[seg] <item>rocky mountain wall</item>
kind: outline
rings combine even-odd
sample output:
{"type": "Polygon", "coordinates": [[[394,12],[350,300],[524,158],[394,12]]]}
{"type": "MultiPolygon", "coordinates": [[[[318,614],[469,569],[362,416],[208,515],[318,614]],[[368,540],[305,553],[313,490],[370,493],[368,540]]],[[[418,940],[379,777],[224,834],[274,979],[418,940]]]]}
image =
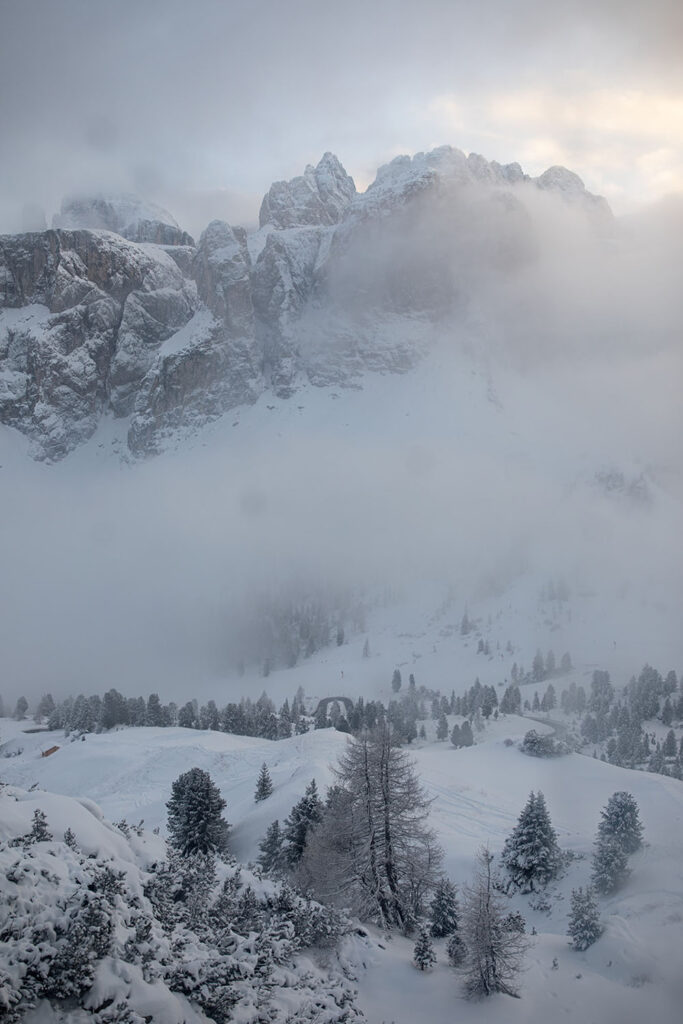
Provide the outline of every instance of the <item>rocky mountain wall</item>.
{"type": "Polygon", "coordinates": [[[405,371],[416,361],[438,322],[462,305],[476,273],[499,274],[535,258],[534,228],[526,207],[527,189],[551,195],[601,224],[610,215],[605,201],[588,193],[577,176],[562,168],[551,168],[537,180],[526,177],[518,164],[502,165],[446,146],[427,154],[398,158],[379,170],[375,182],[361,195],[336,157],[329,153],[297,179],[272,185],[262,204],[259,231],[249,237],[243,229],[213,220],[196,244],[164,210],[130,196],[67,199],[51,230],[0,238],[0,420],[31,437],[37,458],[59,459],[93,434],[103,414],[129,418],[129,446],[136,455],[154,453],[177,430],[196,427],[236,406],[255,401],[264,388],[288,398],[303,378],[320,385],[355,386],[366,371],[405,371]]]}

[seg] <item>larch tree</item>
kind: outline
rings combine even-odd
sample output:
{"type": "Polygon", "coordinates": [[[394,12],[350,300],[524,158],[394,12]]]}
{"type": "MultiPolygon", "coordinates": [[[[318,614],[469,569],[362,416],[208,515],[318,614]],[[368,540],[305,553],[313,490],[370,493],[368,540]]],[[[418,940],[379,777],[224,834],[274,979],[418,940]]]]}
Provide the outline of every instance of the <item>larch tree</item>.
{"type": "Polygon", "coordinates": [[[477,869],[472,884],[464,889],[464,901],[461,927],[467,951],[463,967],[465,974],[465,990],[468,998],[482,998],[499,992],[518,998],[514,983],[522,969],[523,957],[529,943],[521,932],[506,927],[505,910],[501,897],[494,887],[491,867],[493,856],[486,847],[479,852],[477,869]]]}
{"type": "Polygon", "coordinates": [[[412,761],[405,752],[394,744],[390,726],[384,722],[371,731],[365,731],[350,742],[336,769],[337,785],[332,788],[322,822],[314,832],[302,866],[305,882],[326,899],[352,906],[360,917],[375,920],[384,928],[396,927],[406,933],[411,931],[416,917],[424,912],[426,900],[437,883],[442,853],[427,823],[429,801],[420,784],[412,761]]]}

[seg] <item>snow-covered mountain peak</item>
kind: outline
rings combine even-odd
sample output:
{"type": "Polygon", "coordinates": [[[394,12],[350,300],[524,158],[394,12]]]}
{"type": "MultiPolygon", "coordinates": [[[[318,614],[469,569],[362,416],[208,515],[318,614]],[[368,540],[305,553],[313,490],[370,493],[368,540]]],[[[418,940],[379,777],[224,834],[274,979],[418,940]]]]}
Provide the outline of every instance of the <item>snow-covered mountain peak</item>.
{"type": "Polygon", "coordinates": [[[261,228],[268,224],[281,229],[305,226],[334,225],[342,219],[356,191],[354,182],[335,155],[326,151],[316,167],[308,164],[303,174],[288,181],[278,181],[272,185],[262,202],[259,218],[261,228]]]}
{"type": "Polygon", "coordinates": [[[357,208],[370,208],[401,203],[434,186],[452,186],[477,184],[506,189],[524,182],[531,182],[544,191],[557,192],[565,198],[586,200],[589,206],[598,205],[608,213],[609,209],[605,200],[588,192],[579,176],[563,167],[553,166],[536,179],[524,173],[518,162],[503,165],[496,161],[489,161],[478,153],[466,154],[459,149],[445,145],[428,152],[419,152],[413,156],[401,155],[379,168],[375,179],[356,203],[357,208]]]}
{"type": "Polygon", "coordinates": [[[157,204],[144,200],[132,193],[96,193],[91,195],[71,195],[62,199],[61,212],[53,216],[53,228],[77,230],[84,229],[112,231],[136,242],[153,242],[159,244],[193,244],[192,239],[183,231],[170,213],[157,204]]]}

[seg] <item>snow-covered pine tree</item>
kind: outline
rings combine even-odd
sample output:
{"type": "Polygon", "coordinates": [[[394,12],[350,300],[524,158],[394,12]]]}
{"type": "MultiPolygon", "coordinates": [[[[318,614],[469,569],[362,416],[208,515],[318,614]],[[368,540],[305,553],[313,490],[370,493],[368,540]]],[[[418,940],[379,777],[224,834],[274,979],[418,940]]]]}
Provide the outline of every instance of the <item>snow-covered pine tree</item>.
{"type": "Polygon", "coordinates": [[[462,745],[461,732],[460,726],[456,723],[455,723],[451,732],[450,740],[454,747],[458,748],[462,745]]]}
{"type": "Polygon", "coordinates": [[[275,873],[279,871],[285,866],[286,860],[283,845],[283,835],[280,827],[279,820],[275,820],[268,828],[264,837],[259,846],[260,853],[257,861],[267,873],[275,873]]]}
{"type": "Polygon", "coordinates": [[[302,858],[309,832],[322,819],[323,807],[319,797],[315,780],[313,778],[307,787],[304,796],[295,804],[285,822],[282,830],[285,854],[286,860],[291,867],[295,866],[302,858]]]}
{"type": "Polygon", "coordinates": [[[597,903],[593,889],[589,887],[585,889],[581,887],[571,892],[571,909],[567,935],[571,936],[573,948],[583,952],[598,939],[602,931],[597,903]]]}
{"type": "Polygon", "coordinates": [[[436,738],[440,741],[445,740],[448,736],[448,723],[445,714],[441,713],[437,721],[436,738]]]}
{"type": "Polygon", "coordinates": [[[460,746],[469,747],[474,744],[474,738],[470,722],[467,720],[463,722],[460,731],[460,746]]]}
{"type": "Polygon", "coordinates": [[[491,868],[493,856],[486,847],[478,854],[478,862],[474,882],[464,889],[464,901],[461,927],[467,950],[465,965],[465,993],[470,998],[478,998],[499,992],[517,997],[513,983],[521,969],[523,955],[527,948],[527,939],[517,931],[510,931],[505,926],[505,915],[502,899],[494,889],[491,868]]]}
{"type": "Polygon", "coordinates": [[[456,887],[445,877],[438,882],[434,892],[434,896],[430,907],[431,935],[437,938],[443,938],[458,930],[459,912],[456,887]]]}
{"type": "Polygon", "coordinates": [[[510,876],[512,883],[523,892],[531,892],[538,885],[544,885],[557,874],[561,863],[561,856],[555,831],[552,826],[543,795],[540,789],[537,794],[531,793],[514,830],[505,843],[502,854],[502,861],[510,876]]]}
{"type": "Polygon", "coordinates": [[[625,791],[617,791],[610,797],[606,806],[601,813],[601,820],[598,826],[598,839],[608,838],[616,840],[626,855],[633,853],[642,846],[643,829],[636,801],[631,794],[625,791]]]}
{"type": "Polygon", "coordinates": [[[24,696],[20,696],[17,701],[14,714],[14,718],[20,721],[25,718],[28,710],[28,701],[24,696]]]}
{"type": "Polygon", "coordinates": [[[254,799],[258,802],[265,800],[273,793],[273,785],[271,777],[265,762],[262,765],[257,781],[254,799]]]}
{"type": "Polygon", "coordinates": [[[41,809],[37,808],[33,812],[32,827],[28,837],[28,843],[33,843],[47,841],[51,841],[53,837],[47,826],[47,819],[45,814],[41,809]]]}
{"type": "Polygon", "coordinates": [[[467,949],[463,940],[459,932],[454,932],[449,938],[446,946],[447,954],[450,964],[454,967],[459,967],[463,965],[466,960],[467,954],[467,949]]]}
{"type": "Polygon", "coordinates": [[[422,971],[433,966],[436,962],[436,957],[430,937],[426,928],[421,928],[414,948],[413,961],[416,967],[422,971]]]}
{"type": "Polygon", "coordinates": [[[195,767],[180,776],[172,783],[172,795],[167,803],[169,843],[182,854],[203,853],[223,853],[227,850],[229,825],[221,815],[226,805],[217,786],[213,782],[207,772],[195,767]]]}
{"type": "Polygon", "coordinates": [[[615,891],[628,876],[628,856],[620,842],[616,838],[609,836],[599,836],[596,843],[592,867],[592,879],[595,889],[602,894],[609,894],[615,891]]]}

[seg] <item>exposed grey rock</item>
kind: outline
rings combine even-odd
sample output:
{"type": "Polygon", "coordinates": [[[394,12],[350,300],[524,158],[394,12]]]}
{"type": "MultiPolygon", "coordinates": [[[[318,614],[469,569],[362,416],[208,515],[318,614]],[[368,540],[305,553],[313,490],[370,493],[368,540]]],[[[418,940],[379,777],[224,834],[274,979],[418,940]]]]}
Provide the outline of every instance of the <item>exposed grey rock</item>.
{"type": "Polygon", "coordinates": [[[251,269],[245,231],[214,220],[202,234],[191,267],[199,297],[204,307],[186,327],[160,348],[138,393],[129,433],[129,446],[137,455],[157,450],[163,438],[172,431],[206,422],[235,406],[253,402],[263,388],[262,349],[256,337],[250,273],[251,269]]]}
{"type": "Polygon", "coordinates": [[[253,339],[242,336],[234,336],[217,320],[200,314],[182,333],[185,344],[175,344],[166,352],[162,349],[140,389],[128,436],[129,447],[136,454],[150,454],[162,447],[164,439],[179,429],[197,427],[219,416],[234,406],[253,403],[263,389],[262,378],[253,339]]]}
{"type": "Polygon", "coordinates": [[[301,228],[270,233],[253,270],[252,279],[253,300],[263,348],[264,372],[275,393],[282,397],[291,396],[299,364],[297,339],[299,319],[311,294],[314,282],[316,266],[326,229],[316,228],[301,228]]]}
{"type": "Polygon", "coordinates": [[[0,238],[0,421],[16,427],[35,440],[37,453],[55,460],[92,435],[104,411],[129,418],[129,446],[138,455],[159,450],[176,430],[196,427],[235,406],[252,402],[268,386],[281,398],[291,395],[302,378],[319,385],[358,386],[366,372],[401,372],[409,369],[477,292],[481,281],[507,274],[537,257],[531,196],[543,191],[599,225],[611,216],[604,200],[587,192],[579,177],[563,168],[551,168],[537,179],[527,177],[517,163],[505,165],[443,146],[431,152],[397,158],[379,170],[373,184],[360,196],[337,158],[328,153],[300,177],[273,185],[263,201],[260,230],[252,235],[218,220],[208,225],[196,247],[169,214],[132,196],[100,196],[66,201],[56,222],[70,227],[0,238]]]}
{"type": "Polygon", "coordinates": [[[172,260],[156,247],[141,248],[113,234],[85,231],[52,231],[0,238],[0,304],[16,312],[0,318],[0,365],[5,372],[0,380],[0,420],[21,429],[38,442],[40,454],[57,459],[92,434],[105,407],[124,408],[149,368],[148,349],[176,331],[193,313],[192,289],[172,260]]]}
{"type": "Polygon", "coordinates": [[[262,227],[267,224],[282,229],[305,226],[334,225],[342,219],[356,191],[354,181],[346,172],[336,156],[327,151],[315,168],[311,164],[306,167],[304,174],[289,181],[280,181],[273,184],[264,199],[260,211],[259,222],[262,227]]]}
{"type": "Polygon", "coordinates": [[[120,232],[122,236],[139,243],[152,243],[164,246],[194,246],[194,240],[189,234],[178,227],[155,220],[144,219],[125,226],[120,232]]]}
{"type": "Polygon", "coordinates": [[[224,222],[215,219],[203,232],[192,264],[192,274],[197,284],[199,296],[216,317],[222,320],[229,331],[246,336],[252,336],[254,332],[254,318],[250,278],[251,263],[246,240],[246,232],[240,228],[232,228],[224,222]]]}

